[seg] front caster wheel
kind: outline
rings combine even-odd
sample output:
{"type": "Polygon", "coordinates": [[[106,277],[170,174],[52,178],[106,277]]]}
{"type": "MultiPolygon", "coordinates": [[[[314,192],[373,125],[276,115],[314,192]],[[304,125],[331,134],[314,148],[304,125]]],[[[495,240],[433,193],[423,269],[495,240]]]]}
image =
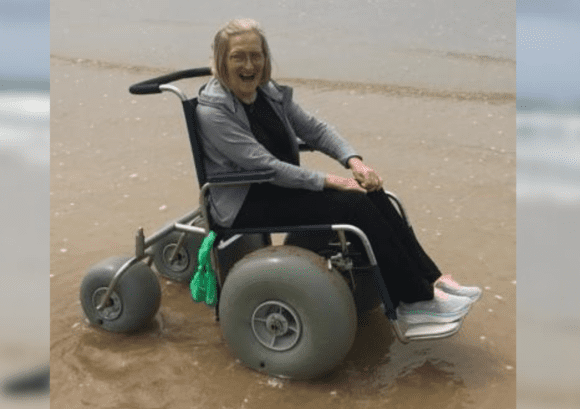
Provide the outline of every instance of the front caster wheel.
{"type": "Polygon", "coordinates": [[[152,320],[160,306],[161,290],[156,275],[145,263],[139,262],[130,267],[123,275],[115,287],[106,306],[100,311],[96,308],[100,303],[113,277],[118,270],[131,257],[112,257],[93,266],[86,275],[81,284],[80,299],[83,310],[90,323],[112,332],[131,332],[142,328],[152,320]]]}
{"type": "Polygon", "coordinates": [[[173,231],[152,246],[153,254],[153,262],[157,271],[163,276],[168,278],[174,281],[188,283],[190,282],[197,268],[197,254],[202,242],[204,238],[202,235],[198,235],[191,233],[186,233],[182,244],[176,254],[174,254],[179,240],[184,233],[177,231],[173,231]]]}

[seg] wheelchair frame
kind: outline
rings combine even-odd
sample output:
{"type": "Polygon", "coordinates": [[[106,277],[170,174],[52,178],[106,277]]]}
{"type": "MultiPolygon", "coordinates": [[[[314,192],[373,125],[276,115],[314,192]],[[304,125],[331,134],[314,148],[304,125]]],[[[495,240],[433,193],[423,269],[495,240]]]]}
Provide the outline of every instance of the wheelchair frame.
{"type": "MultiPolygon", "coordinates": [[[[188,99],[184,92],[169,83],[184,79],[211,75],[211,69],[206,67],[179,71],[138,83],[130,87],[131,94],[148,94],[170,92],[179,97],[183,105],[200,190],[199,199],[199,208],[186,214],[169,225],[146,238],[142,227],[137,230],[135,240],[135,255],[122,265],[115,273],[97,309],[102,311],[107,304],[111,295],[120,279],[131,266],[146,259],[149,267],[153,261],[152,254],[147,252],[150,247],[167,235],[175,231],[183,233],[171,257],[175,257],[183,243],[186,234],[198,234],[206,237],[211,229],[207,203],[207,193],[210,188],[218,186],[223,187],[254,183],[272,182],[274,172],[270,170],[247,172],[239,172],[208,177],[203,166],[203,152],[195,121],[195,110],[198,98],[188,99]],[[204,227],[193,226],[202,220],[204,227]]],[[[384,305],[385,314],[390,322],[397,337],[403,344],[413,340],[424,340],[448,337],[458,332],[463,320],[447,324],[410,326],[405,332],[402,328],[382,277],[370,242],[362,230],[355,226],[346,224],[334,224],[332,225],[287,226],[264,228],[224,229],[218,228],[219,233],[236,234],[262,234],[266,242],[271,244],[269,234],[314,231],[336,231],[339,237],[341,250],[345,253],[348,245],[345,233],[349,232],[359,237],[365,249],[378,293],[384,305]]],[[[215,245],[212,249],[212,266],[217,276],[218,287],[221,289],[228,273],[222,269],[218,260],[217,250],[215,245]]],[[[413,231],[401,202],[392,192],[384,191],[396,205],[398,211],[411,231],[413,231]]],[[[314,150],[302,142],[299,151],[309,151],[314,150]]],[[[219,292],[216,308],[216,317],[219,304],[219,292]]],[[[328,258],[329,269],[333,262],[328,258]]],[[[352,269],[350,275],[353,283],[352,269]]]]}

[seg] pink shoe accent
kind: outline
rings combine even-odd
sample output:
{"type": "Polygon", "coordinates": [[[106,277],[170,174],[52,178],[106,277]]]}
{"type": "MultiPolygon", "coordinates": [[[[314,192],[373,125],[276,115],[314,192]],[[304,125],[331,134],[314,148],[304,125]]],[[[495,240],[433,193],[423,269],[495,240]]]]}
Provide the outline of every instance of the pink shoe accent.
{"type": "Polygon", "coordinates": [[[441,276],[437,281],[444,283],[453,288],[458,289],[462,286],[452,278],[451,275],[443,275],[445,276],[441,276]]]}
{"type": "Polygon", "coordinates": [[[434,288],[434,296],[439,299],[445,301],[447,301],[449,298],[448,294],[441,290],[437,288],[434,288]]]}
{"type": "Polygon", "coordinates": [[[443,276],[435,282],[434,288],[444,292],[448,294],[466,297],[470,298],[474,302],[478,300],[481,297],[482,293],[481,289],[478,287],[466,287],[459,285],[456,281],[452,279],[450,275],[445,275],[447,276],[443,276]]]}

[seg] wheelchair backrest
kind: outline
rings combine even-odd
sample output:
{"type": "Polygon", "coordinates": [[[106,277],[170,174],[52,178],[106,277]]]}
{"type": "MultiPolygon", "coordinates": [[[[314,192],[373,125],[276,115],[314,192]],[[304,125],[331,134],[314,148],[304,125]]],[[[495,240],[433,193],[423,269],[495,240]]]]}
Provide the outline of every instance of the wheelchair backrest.
{"type": "Polygon", "coordinates": [[[204,158],[203,147],[196,117],[196,108],[198,104],[197,97],[184,101],[183,102],[183,106],[193,157],[198,181],[200,189],[206,182],[207,178],[204,163],[204,158]]]}

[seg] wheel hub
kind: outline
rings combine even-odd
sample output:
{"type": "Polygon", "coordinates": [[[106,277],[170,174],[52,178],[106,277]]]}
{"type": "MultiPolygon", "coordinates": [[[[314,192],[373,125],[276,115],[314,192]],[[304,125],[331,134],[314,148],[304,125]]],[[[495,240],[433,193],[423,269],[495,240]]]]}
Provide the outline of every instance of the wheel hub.
{"type": "Polygon", "coordinates": [[[252,317],[252,329],[256,338],[261,344],[269,349],[276,351],[285,351],[291,349],[298,341],[301,335],[301,325],[297,314],[293,308],[289,305],[280,301],[271,300],[260,304],[254,311],[252,317]]]}
{"type": "Polygon", "coordinates": [[[175,249],[178,246],[174,243],[168,245],[164,247],[163,252],[163,260],[168,268],[175,272],[181,272],[187,269],[188,265],[188,255],[185,249],[181,247],[175,256],[173,256],[175,249]]]}
{"type": "Polygon", "coordinates": [[[107,291],[107,287],[101,287],[93,293],[92,301],[97,313],[102,319],[111,321],[117,319],[121,315],[122,309],[122,304],[120,298],[117,293],[113,291],[110,296],[109,300],[103,309],[101,310],[96,309],[96,308],[101,302],[103,298],[107,291]]]}
{"type": "Polygon", "coordinates": [[[282,314],[274,313],[268,316],[266,320],[266,327],[273,336],[280,336],[286,333],[288,329],[288,321],[282,314]]]}

